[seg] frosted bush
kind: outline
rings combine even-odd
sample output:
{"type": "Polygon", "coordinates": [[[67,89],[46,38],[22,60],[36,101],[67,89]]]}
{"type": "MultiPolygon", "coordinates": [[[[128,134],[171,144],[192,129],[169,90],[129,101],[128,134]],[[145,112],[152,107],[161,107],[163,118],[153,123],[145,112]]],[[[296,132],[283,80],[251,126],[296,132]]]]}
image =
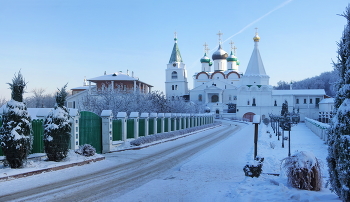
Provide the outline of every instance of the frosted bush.
{"type": "Polygon", "coordinates": [[[244,166],[243,170],[245,174],[245,176],[254,177],[259,177],[262,171],[262,169],[264,158],[262,157],[257,156],[254,161],[250,162],[249,162],[244,166]]]}
{"type": "Polygon", "coordinates": [[[319,191],[322,185],[322,179],[320,165],[319,161],[311,152],[301,151],[293,155],[282,160],[282,166],[286,171],[287,176],[289,184],[296,188],[308,190],[312,190],[319,191]]]}
{"type": "Polygon", "coordinates": [[[81,145],[78,147],[80,148],[75,151],[76,153],[87,157],[92,156],[96,154],[96,149],[92,146],[89,144],[83,144],[85,145],[81,145]]]}

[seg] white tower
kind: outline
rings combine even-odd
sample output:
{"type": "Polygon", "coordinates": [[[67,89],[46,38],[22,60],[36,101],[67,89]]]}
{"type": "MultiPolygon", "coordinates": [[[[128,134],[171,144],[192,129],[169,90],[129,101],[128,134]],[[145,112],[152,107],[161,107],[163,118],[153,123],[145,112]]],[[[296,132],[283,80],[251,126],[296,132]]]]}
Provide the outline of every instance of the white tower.
{"type": "Polygon", "coordinates": [[[232,70],[238,72],[238,61],[236,56],[234,55],[236,55],[236,51],[235,50],[238,49],[234,46],[232,45],[234,44],[231,40],[230,44],[231,44],[231,53],[229,57],[227,57],[227,66],[228,70],[232,70]],[[234,54],[232,51],[232,50],[234,50],[234,54]]]}
{"type": "Polygon", "coordinates": [[[226,59],[228,56],[227,52],[224,51],[221,46],[221,35],[224,35],[219,31],[220,32],[216,35],[219,35],[219,46],[217,51],[213,53],[212,58],[214,62],[214,71],[226,71],[227,69],[227,63],[226,59]]]}
{"type": "Polygon", "coordinates": [[[187,76],[187,72],[185,68],[185,64],[184,64],[178,47],[177,40],[176,31],[175,33],[174,44],[170,59],[168,65],[167,63],[166,76],[165,86],[166,92],[166,97],[169,98],[182,97],[180,96],[188,95],[188,87],[187,76]]]}
{"type": "Polygon", "coordinates": [[[211,62],[209,57],[207,55],[209,49],[207,44],[206,43],[202,46],[206,47],[204,49],[205,54],[204,55],[200,60],[200,61],[202,65],[202,72],[211,72],[211,68],[212,62],[211,62]]]}
{"type": "Polygon", "coordinates": [[[258,35],[257,30],[256,33],[253,39],[255,44],[254,49],[249,62],[245,73],[243,79],[244,85],[269,85],[269,77],[266,73],[265,70],[260,54],[258,47],[258,44],[260,40],[260,38],[258,35]]]}

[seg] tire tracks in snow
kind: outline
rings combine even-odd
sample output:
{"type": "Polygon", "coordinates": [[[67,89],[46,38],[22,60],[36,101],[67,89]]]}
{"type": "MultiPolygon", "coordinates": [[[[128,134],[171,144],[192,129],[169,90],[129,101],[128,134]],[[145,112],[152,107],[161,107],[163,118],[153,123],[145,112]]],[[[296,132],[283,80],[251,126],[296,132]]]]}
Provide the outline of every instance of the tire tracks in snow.
{"type": "Polygon", "coordinates": [[[160,150],[157,152],[129,162],[107,168],[95,173],[75,177],[70,179],[59,181],[54,183],[41,186],[2,196],[0,196],[0,201],[93,201],[100,200],[107,196],[118,194],[120,196],[156,178],[163,173],[172,168],[201,151],[225,139],[232,134],[238,131],[243,127],[240,123],[235,127],[226,126],[222,129],[213,131],[183,144],[173,146],[160,150]]]}

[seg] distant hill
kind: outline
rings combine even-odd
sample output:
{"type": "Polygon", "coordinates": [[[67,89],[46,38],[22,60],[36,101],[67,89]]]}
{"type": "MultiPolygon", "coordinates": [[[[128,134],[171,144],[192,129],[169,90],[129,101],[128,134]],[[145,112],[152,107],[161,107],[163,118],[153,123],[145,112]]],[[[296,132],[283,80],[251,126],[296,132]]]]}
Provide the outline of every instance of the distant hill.
{"type": "Polygon", "coordinates": [[[279,90],[285,90],[290,89],[290,86],[291,82],[292,82],[292,88],[295,89],[324,89],[326,93],[326,95],[333,97],[334,97],[336,93],[334,90],[334,82],[338,79],[338,75],[336,71],[334,69],[333,71],[327,72],[322,73],[318,76],[313,77],[304,79],[305,80],[298,81],[294,81],[288,82],[284,81],[279,81],[276,86],[273,87],[274,89],[279,90]]]}

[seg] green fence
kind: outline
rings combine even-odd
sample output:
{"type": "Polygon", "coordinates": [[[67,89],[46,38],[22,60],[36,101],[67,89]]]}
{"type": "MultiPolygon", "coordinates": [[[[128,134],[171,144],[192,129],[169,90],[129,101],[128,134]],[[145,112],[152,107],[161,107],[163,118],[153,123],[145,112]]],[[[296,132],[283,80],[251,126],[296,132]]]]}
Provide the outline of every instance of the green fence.
{"type": "Polygon", "coordinates": [[[127,136],[128,140],[130,138],[134,138],[134,131],[135,133],[134,128],[135,120],[133,119],[128,119],[127,122],[127,136]]]}
{"type": "Polygon", "coordinates": [[[162,118],[157,118],[157,133],[161,133],[162,123],[162,118]]]}
{"type": "Polygon", "coordinates": [[[80,114],[79,129],[80,127],[79,135],[79,139],[80,145],[86,144],[90,144],[91,145],[95,148],[97,153],[102,153],[102,118],[96,114],[91,112],[86,111],[82,111],[80,114]]]}
{"type": "Polygon", "coordinates": [[[113,120],[113,141],[118,141],[122,140],[122,120],[120,119],[116,119],[118,120],[113,120]]]}
{"type": "Polygon", "coordinates": [[[145,128],[146,124],[145,126],[146,120],[144,119],[139,119],[139,135],[140,137],[145,136],[146,132],[145,128]]]}
{"type": "Polygon", "coordinates": [[[155,131],[154,126],[154,120],[155,122],[154,118],[150,119],[149,120],[149,135],[155,134],[154,129],[155,131]]]}
{"type": "Polygon", "coordinates": [[[32,148],[31,153],[44,153],[44,144],[43,140],[44,132],[44,121],[39,119],[36,119],[32,120],[33,140],[33,144],[32,148]]]}
{"type": "Polygon", "coordinates": [[[164,121],[164,132],[169,132],[169,119],[171,118],[165,118],[164,121]]]}

